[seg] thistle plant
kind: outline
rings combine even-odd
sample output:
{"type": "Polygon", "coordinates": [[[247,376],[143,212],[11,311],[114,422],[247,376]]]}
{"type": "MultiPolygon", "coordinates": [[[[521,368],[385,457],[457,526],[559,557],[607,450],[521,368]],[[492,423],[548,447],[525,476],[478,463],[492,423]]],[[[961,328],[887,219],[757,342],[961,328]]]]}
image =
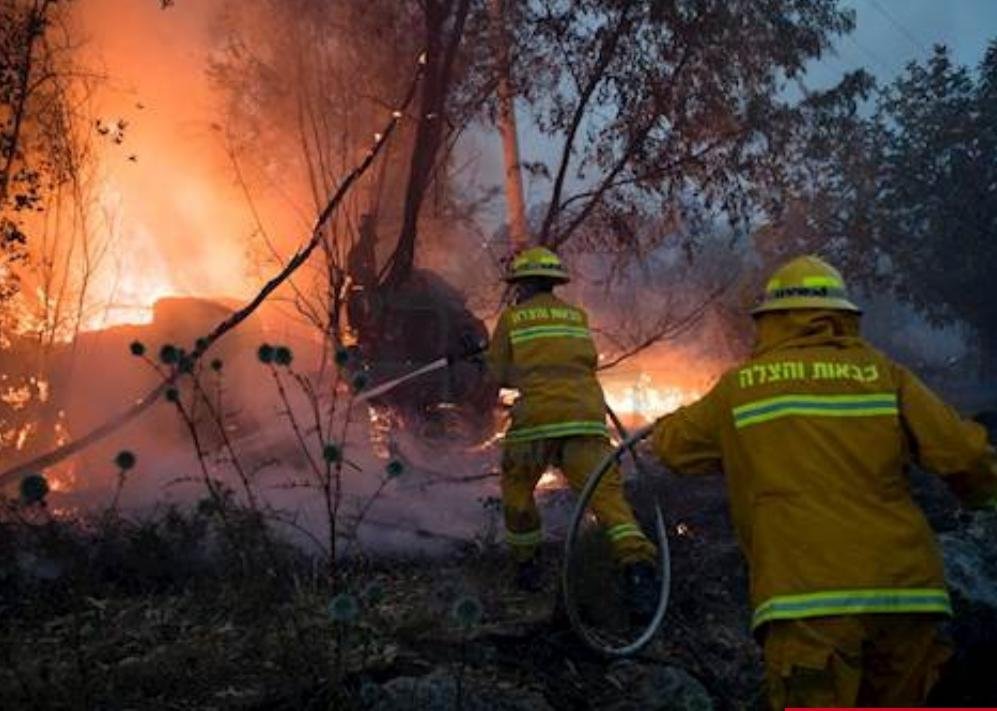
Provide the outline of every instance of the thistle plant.
{"type": "Polygon", "coordinates": [[[120,498],[126,479],[127,472],[135,467],[137,459],[134,453],[128,450],[122,450],[115,456],[114,463],[118,470],[118,475],[115,490],[111,504],[109,508],[109,512],[112,516],[116,515],[120,498]]]}
{"type": "Polygon", "coordinates": [[[369,584],[365,589],[363,596],[366,603],[369,607],[374,607],[378,605],[384,600],[386,593],[384,586],[380,582],[374,581],[369,584]]]}
{"type": "Polygon", "coordinates": [[[337,680],[342,680],[343,668],[343,652],[346,629],[358,621],[360,613],[360,607],[355,597],[346,592],[334,596],[328,605],[327,610],[329,617],[334,624],[335,632],[335,644],[333,678],[337,680]]]}
{"type": "Polygon", "coordinates": [[[162,364],[170,366],[174,365],[179,361],[180,351],[173,344],[165,344],[160,348],[159,355],[159,359],[162,364]]]}
{"type": "Polygon", "coordinates": [[[274,349],[273,356],[273,362],[280,366],[289,367],[293,361],[293,353],[290,348],[283,346],[279,346],[274,349]]]}
{"type": "Polygon", "coordinates": [[[260,362],[266,365],[268,365],[273,362],[274,356],[274,347],[266,343],[265,343],[260,345],[257,351],[257,356],[260,362]]]}
{"type": "Polygon", "coordinates": [[[377,487],[374,491],[360,507],[353,522],[351,539],[346,553],[350,553],[359,540],[359,529],[374,504],[382,495],[387,486],[394,480],[404,475],[405,467],[402,461],[397,459],[392,459],[387,464],[377,487]]]}
{"type": "Polygon", "coordinates": [[[27,505],[44,505],[46,497],[50,491],[50,487],[46,478],[42,474],[33,473],[27,475],[21,480],[19,493],[22,502],[27,505]]]}
{"type": "MultiPolygon", "coordinates": [[[[197,378],[197,361],[194,355],[170,343],[163,344],[158,351],[158,362],[148,357],[145,345],[139,341],[133,341],[129,347],[131,354],[145,361],[163,380],[165,385],[164,400],[173,405],[186,428],[193,444],[205,486],[220,517],[225,534],[235,544],[235,538],[230,533],[225,497],[209,473],[206,460],[206,453],[197,424],[196,409],[200,390],[197,378]],[[189,407],[185,405],[177,382],[180,376],[189,376],[194,382],[194,396],[189,407]]],[[[116,511],[126,474],[135,465],[135,455],[128,451],[121,451],[114,460],[119,471],[118,482],[110,511],[116,511]]],[[[207,346],[207,341],[200,339],[197,345],[198,352],[202,352],[207,346]]]]}
{"type": "Polygon", "coordinates": [[[463,690],[467,659],[467,643],[470,635],[480,623],[483,616],[483,608],[479,600],[472,596],[463,596],[456,601],[451,611],[451,618],[457,625],[460,632],[459,660],[456,678],[456,708],[461,710],[463,702],[463,690]]]}

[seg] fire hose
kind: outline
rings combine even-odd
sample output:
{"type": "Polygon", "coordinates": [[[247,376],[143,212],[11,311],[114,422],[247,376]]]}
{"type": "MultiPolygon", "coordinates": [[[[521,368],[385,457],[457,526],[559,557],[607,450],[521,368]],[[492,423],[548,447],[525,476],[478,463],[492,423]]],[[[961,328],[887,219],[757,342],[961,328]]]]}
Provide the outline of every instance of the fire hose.
{"type": "Polygon", "coordinates": [[[615,414],[609,409],[610,416],[624,441],[590,474],[579,496],[566,537],[561,583],[564,606],[573,629],[583,642],[593,650],[605,656],[621,658],[636,654],[650,643],[660,630],[667,610],[670,586],[670,556],[663,512],[659,503],[655,502],[655,518],[658,541],[660,575],[658,604],[652,618],[638,637],[626,644],[614,644],[584,624],[572,595],[570,564],[573,549],[577,541],[581,523],[593,495],[603,478],[621,459],[625,452],[629,452],[638,470],[642,469],[636,450],[636,445],[651,433],[653,426],[649,425],[629,435],[615,414]]]}
{"type": "Polygon", "coordinates": [[[368,389],[356,395],[353,400],[354,404],[358,404],[380,396],[407,382],[427,374],[450,367],[461,361],[470,361],[481,356],[486,351],[486,346],[481,343],[470,342],[465,338],[462,343],[463,349],[457,352],[446,355],[400,376],[368,389]]]}
{"type": "MultiPolygon", "coordinates": [[[[591,649],[605,656],[626,657],[637,653],[649,644],[661,628],[667,609],[670,586],[670,556],[663,512],[659,503],[655,502],[655,517],[658,542],[660,577],[658,603],[652,618],[640,635],[628,644],[614,645],[584,625],[571,594],[570,562],[582,520],[592,496],[604,477],[622,457],[625,452],[629,452],[639,473],[642,468],[635,446],[650,434],[652,427],[647,426],[630,435],[615,413],[607,406],[607,411],[623,441],[589,476],[580,494],[572,519],[565,544],[565,557],[562,573],[562,588],[565,609],[574,631],[591,649]]],[[[354,404],[378,397],[409,381],[450,366],[459,361],[480,355],[486,349],[476,344],[462,353],[443,357],[365,391],[355,397],[354,404]]]]}
{"type": "MultiPolygon", "coordinates": [[[[670,556],[663,512],[659,503],[655,502],[655,519],[658,542],[660,575],[658,605],[650,621],[639,636],[628,644],[615,645],[584,625],[571,592],[570,563],[582,520],[594,493],[604,477],[623,456],[625,452],[629,452],[638,471],[643,470],[635,446],[650,434],[652,427],[647,426],[630,435],[613,411],[607,406],[607,411],[623,441],[589,476],[580,494],[572,519],[565,544],[565,557],[562,573],[562,587],[565,610],[576,634],[592,649],[602,655],[621,658],[636,654],[650,643],[660,630],[667,610],[670,586],[670,556]]],[[[357,397],[354,402],[358,402],[382,395],[408,381],[451,365],[456,361],[477,355],[485,349],[480,346],[458,356],[444,357],[366,391],[357,397]]]]}

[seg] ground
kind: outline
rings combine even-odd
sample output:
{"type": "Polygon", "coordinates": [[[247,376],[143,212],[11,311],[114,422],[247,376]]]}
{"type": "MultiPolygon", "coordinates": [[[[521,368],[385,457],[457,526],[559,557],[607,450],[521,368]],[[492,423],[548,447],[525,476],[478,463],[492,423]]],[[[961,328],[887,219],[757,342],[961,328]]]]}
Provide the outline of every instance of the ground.
{"type": "MultiPolygon", "coordinates": [[[[669,614],[659,638],[637,658],[618,662],[601,658],[584,648],[566,627],[555,603],[560,549],[555,541],[544,550],[549,569],[545,591],[530,596],[512,588],[509,564],[500,548],[470,547],[443,557],[356,559],[340,567],[338,597],[327,592],[325,567],[262,535],[253,518],[232,519],[238,545],[227,543],[210,508],[164,512],[157,522],[130,523],[117,519],[91,520],[84,529],[7,517],[0,545],[0,708],[297,709],[707,709],[759,708],[761,698],[761,658],[748,630],[745,569],[730,533],[721,478],[679,480],[658,471],[652,485],[667,506],[671,536],[673,584],[669,614]]],[[[997,531],[997,515],[963,513],[932,479],[918,477],[915,485],[946,550],[960,615],[952,629],[960,648],[940,687],[939,703],[994,704],[997,688],[988,669],[994,654],[995,609],[993,577],[997,564],[988,542],[997,531]]],[[[611,571],[602,560],[600,542],[593,537],[580,552],[585,566],[578,593],[583,602],[613,606],[611,571]]]]}

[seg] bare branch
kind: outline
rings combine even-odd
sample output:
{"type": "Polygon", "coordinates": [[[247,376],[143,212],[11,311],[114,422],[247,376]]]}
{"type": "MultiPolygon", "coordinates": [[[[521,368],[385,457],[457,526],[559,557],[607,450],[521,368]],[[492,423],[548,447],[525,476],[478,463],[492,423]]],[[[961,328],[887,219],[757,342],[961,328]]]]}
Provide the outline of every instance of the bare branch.
{"type": "Polygon", "coordinates": [[[582,89],[563,145],[560,164],[554,183],[547,213],[544,220],[539,239],[540,244],[546,244],[555,218],[560,212],[559,205],[565,179],[570,162],[576,135],[586,113],[589,102],[599,84],[604,80],[606,71],[614,57],[621,38],[628,28],[628,12],[633,6],[633,2],[625,5],[619,16],[619,21],[601,47],[597,58],[585,87],[582,89]]]}
{"type": "Polygon", "coordinates": [[[676,337],[686,332],[696,324],[703,316],[708,308],[728,289],[730,285],[726,285],[715,290],[708,295],[705,300],[676,320],[666,317],[661,319],[653,331],[627,350],[608,361],[599,365],[597,370],[608,370],[635,356],[663,340],[676,337]]]}

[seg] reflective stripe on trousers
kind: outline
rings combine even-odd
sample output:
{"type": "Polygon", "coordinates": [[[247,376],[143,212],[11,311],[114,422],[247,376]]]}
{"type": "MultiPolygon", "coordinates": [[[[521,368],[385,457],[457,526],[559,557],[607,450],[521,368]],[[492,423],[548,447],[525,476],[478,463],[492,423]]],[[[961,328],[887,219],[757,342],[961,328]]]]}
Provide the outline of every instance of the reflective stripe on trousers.
{"type": "MultiPolygon", "coordinates": [[[[507,538],[513,555],[521,560],[531,555],[535,546],[532,536],[539,542],[540,516],[534,496],[534,488],[549,465],[560,469],[576,492],[582,488],[589,473],[604,460],[612,450],[607,437],[567,437],[510,444],[506,443],[503,447],[501,483],[506,530],[515,533],[507,538]]],[[[641,561],[654,562],[656,555],[655,545],[642,534],[625,498],[619,469],[613,469],[597,489],[591,502],[591,508],[606,532],[616,560],[623,565],[641,561]]]]}
{"type": "Polygon", "coordinates": [[[610,540],[614,542],[627,537],[638,537],[645,538],[645,535],[637,524],[633,523],[625,523],[619,525],[608,527],[606,533],[610,540]]]}
{"type": "Polygon", "coordinates": [[[831,591],[773,597],[758,606],[754,613],[752,627],[756,628],[765,623],[775,620],[787,620],[817,617],[874,613],[934,613],[952,615],[951,601],[945,589],[926,588],[922,589],[872,589],[831,591]]]}
{"type": "Polygon", "coordinates": [[[509,545],[527,547],[537,547],[542,541],[542,529],[537,529],[526,532],[516,532],[506,529],[506,540],[509,545]]]}

